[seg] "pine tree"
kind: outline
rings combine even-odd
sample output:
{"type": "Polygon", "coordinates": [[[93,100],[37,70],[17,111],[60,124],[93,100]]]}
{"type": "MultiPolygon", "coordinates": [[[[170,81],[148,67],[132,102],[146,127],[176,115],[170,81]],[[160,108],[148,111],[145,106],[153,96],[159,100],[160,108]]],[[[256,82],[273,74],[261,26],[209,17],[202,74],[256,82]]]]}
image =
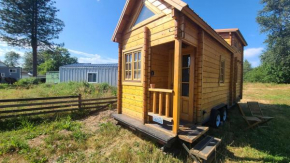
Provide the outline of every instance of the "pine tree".
{"type": "Polygon", "coordinates": [[[37,76],[37,53],[38,49],[53,49],[57,44],[54,43],[53,40],[58,38],[59,33],[63,30],[64,24],[61,20],[56,17],[56,13],[59,11],[55,6],[54,8],[55,1],[51,0],[0,0],[0,40],[7,42],[11,46],[16,46],[25,48],[30,47],[32,48],[33,58],[33,76],[37,76]]]}

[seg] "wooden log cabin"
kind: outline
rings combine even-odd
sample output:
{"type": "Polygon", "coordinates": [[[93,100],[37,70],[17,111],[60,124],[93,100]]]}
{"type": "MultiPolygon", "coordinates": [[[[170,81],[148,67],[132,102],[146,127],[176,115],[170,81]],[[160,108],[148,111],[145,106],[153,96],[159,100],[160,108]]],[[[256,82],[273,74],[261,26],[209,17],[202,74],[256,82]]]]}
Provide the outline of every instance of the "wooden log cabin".
{"type": "MultiPolygon", "coordinates": [[[[227,109],[234,105],[242,98],[243,80],[243,49],[247,44],[239,29],[228,29],[214,30],[185,3],[180,0],[127,0],[123,11],[112,38],[113,41],[119,43],[118,96],[118,114],[112,115],[117,121],[145,134],[168,146],[176,139],[180,139],[188,143],[195,143],[209,128],[201,125],[207,123],[217,127],[226,119],[227,109]]],[[[199,143],[196,148],[190,149],[191,153],[206,160],[212,152],[212,148],[202,149],[197,150],[199,143]]],[[[207,144],[215,142],[217,146],[220,140],[216,138],[209,138],[200,142],[207,144]]]]}

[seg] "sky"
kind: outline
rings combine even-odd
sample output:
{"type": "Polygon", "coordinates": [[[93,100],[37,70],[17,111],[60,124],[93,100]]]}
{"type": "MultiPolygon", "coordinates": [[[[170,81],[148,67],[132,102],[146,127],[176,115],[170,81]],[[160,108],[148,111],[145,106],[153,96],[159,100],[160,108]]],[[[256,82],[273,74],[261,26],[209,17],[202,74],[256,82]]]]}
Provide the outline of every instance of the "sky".
{"type": "MultiPolygon", "coordinates": [[[[72,56],[77,57],[80,63],[117,63],[118,51],[118,44],[111,41],[112,36],[126,1],[127,0],[56,0],[56,7],[60,10],[57,14],[58,18],[64,21],[65,26],[59,37],[59,39],[54,42],[64,43],[66,48],[69,50],[72,56]]],[[[265,34],[261,34],[259,31],[259,26],[256,21],[256,17],[259,10],[261,10],[263,6],[259,3],[259,0],[190,0],[183,0],[190,5],[189,6],[211,26],[215,29],[234,28],[239,28],[249,45],[245,49],[245,58],[251,63],[253,67],[259,66],[260,62],[259,56],[260,56],[265,48],[265,44],[263,43],[266,38],[265,34]]],[[[0,60],[3,62],[5,53],[12,50],[18,52],[22,57],[26,51],[32,51],[29,49],[22,49],[20,48],[7,46],[5,42],[0,42],[0,60]]]]}

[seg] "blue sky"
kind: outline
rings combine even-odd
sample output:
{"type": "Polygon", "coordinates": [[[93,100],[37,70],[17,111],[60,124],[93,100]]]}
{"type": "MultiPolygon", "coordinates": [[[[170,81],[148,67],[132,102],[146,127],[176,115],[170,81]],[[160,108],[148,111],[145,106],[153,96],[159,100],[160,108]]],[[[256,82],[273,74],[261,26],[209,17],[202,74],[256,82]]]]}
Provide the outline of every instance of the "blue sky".
{"type": "MultiPolygon", "coordinates": [[[[78,0],[56,0],[56,7],[61,10],[58,14],[58,18],[62,19],[66,25],[58,40],[55,41],[65,43],[65,48],[69,49],[72,55],[78,58],[79,62],[96,63],[117,63],[118,47],[117,43],[112,42],[111,38],[126,0],[86,0],[82,1],[78,0]]],[[[245,49],[245,56],[255,68],[260,64],[259,57],[265,47],[263,43],[266,37],[264,34],[260,34],[258,25],[255,20],[258,10],[262,9],[262,6],[258,0],[204,0],[183,0],[210,25],[215,29],[228,28],[239,28],[247,41],[249,45],[245,49]]],[[[29,49],[24,49],[8,46],[4,43],[0,41],[0,60],[4,60],[4,54],[11,50],[18,52],[22,55],[29,49]]]]}

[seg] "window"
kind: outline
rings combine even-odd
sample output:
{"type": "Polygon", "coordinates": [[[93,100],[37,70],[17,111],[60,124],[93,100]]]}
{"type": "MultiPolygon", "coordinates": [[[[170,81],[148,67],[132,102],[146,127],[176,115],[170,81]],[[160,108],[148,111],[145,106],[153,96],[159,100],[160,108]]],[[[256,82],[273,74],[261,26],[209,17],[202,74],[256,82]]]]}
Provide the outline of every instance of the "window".
{"type": "Polygon", "coordinates": [[[88,73],[88,82],[91,83],[96,83],[97,81],[97,73],[88,73]]]}
{"type": "Polygon", "coordinates": [[[12,73],[16,73],[18,71],[15,69],[9,69],[9,72],[12,73]]]}
{"type": "Polygon", "coordinates": [[[136,21],[134,25],[135,25],[151,17],[155,15],[153,12],[144,5],[139,15],[139,16],[136,21]]]}
{"type": "Polygon", "coordinates": [[[182,60],[182,96],[184,96],[188,97],[189,95],[189,88],[190,72],[190,62],[191,60],[190,55],[183,55],[182,60]]]}
{"type": "Polygon", "coordinates": [[[135,52],[134,55],[134,79],[136,80],[140,80],[141,78],[141,52],[135,52]]]}
{"type": "Polygon", "coordinates": [[[1,73],[1,77],[5,77],[5,73],[1,73]]]}
{"type": "Polygon", "coordinates": [[[125,80],[131,80],[140,81],[141,79],[141,51],[136,51],[138,52],[127,53],[124,55],[125,59],[125,76],[125,80]]]}
{"type": "Polygon", "coordinates": [[[220,70],[219,83],[224,83],[225,81],[225,58],[224,60],[221,56],[220,63],[220,70]]]}

